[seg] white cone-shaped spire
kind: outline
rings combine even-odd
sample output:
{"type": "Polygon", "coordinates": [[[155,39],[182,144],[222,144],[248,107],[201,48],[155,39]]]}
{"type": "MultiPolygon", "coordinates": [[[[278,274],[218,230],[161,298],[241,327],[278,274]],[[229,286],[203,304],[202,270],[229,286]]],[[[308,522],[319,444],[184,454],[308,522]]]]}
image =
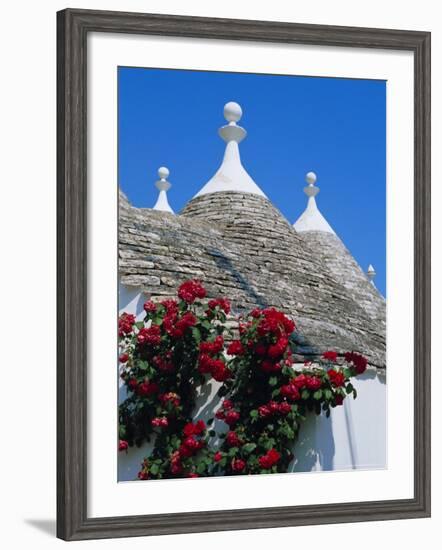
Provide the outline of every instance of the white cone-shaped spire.
{"type": "Polygon", "coordinates": [[[371,263],[368,267],[366,274],[371,283],[374,285],[374,279],[376,276],[376,272],[371,263]]]}
{"type": "Polygon", "coordinates": [[[167,195],[167,191],[171,188],[171,184],[167,181],[170,171],[165,167],[159,167],[158,172],[159,180],[155,182],[155,185],[159,191],[158,198],[153,208],[155,210],[163,211],[168,212],[174,214],[174,212],[170,206],[168,202],[167,195]]]}
{"type": "Polygon", "coordinates": [[[195,196],[196,197],[211,193],[229,191],[258,194],[265,197],[264,193],[253,180],[244,168],[241,162],[238,144],[246,137],[247,133],[245,129],[236,124],[240,119],[242,115],[242,110],[239,104],[232,102],[228,102],[224,107],[224,117],[229,123],[219,129],[219,136],[227,143],[223,160],[221,165],[215,174],[203,187],[195,196]]]}
{"type": "Polygon", "coordinates": [[[313,172],[308,172],[306,175],[306,182],[309,184],[304,188],[304,192],[308,197],[307,207],[303,213],[293,225],[293,226],[297,232],[314,231],[320,231],[335,234],[334,230],[333,230],[319,210],[317,206],[315,197],[320,191],[319,187],[314,187],[318,176],[313,172]]]}

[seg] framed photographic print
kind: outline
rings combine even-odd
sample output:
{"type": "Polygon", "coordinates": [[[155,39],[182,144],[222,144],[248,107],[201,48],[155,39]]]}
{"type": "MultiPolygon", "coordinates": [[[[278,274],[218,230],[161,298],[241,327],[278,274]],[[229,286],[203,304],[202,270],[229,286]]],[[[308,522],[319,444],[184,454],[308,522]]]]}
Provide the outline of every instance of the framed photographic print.
{"type": "Polygon", "coordinates": [[[67,9],[58,14],[58,537],[72,540],[424,517],[430,512],[430,33],[420,32],[67,9]]]}

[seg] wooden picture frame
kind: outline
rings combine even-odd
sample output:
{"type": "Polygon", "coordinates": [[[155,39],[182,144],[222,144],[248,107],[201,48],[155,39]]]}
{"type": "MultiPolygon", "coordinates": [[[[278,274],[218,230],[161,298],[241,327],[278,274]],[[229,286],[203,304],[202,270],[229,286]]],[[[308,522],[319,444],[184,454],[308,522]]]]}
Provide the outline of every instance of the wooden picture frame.
{"type": "Polygon", "coordinates": [[[352,522],[428,517],[430,513],[430,33],[424,32],[254,21],[68,9],[57,13],[57,79],[58,93],[57,116],[57,190],[57,249],[58,348],[57,415],[57,536],[66,540],[153,535],[352,522]],[[412,51],[414,58],[414,110],[415,124],[414,163],[414,224],[415,228],[414,303],[415,314],[414,325],[414,497],[410,499],[336,504],[295,506],[115,517],[87,518],[87,221],[86,213],[87,205],[87,37],[90,32],[163,35],[168,36],[383,49],[412,51]]]}

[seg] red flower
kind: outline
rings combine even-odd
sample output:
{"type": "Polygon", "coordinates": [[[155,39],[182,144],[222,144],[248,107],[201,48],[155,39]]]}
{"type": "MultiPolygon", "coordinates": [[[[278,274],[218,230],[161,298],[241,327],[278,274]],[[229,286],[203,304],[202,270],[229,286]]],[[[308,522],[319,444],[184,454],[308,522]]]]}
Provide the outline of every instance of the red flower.
{"type": "Polygon", "coordinates": [[[172,403],[174,407],[178,407],[180,404],[180,398],[177,393],[171,392],[167,392],[169,393],[161,394],[159,397],[159,401],[164,405],[167,403],[172,403]]]}
{"type": "Polygon", "coordinates": [[[231,308],[230,303],[227,299],[221,298],[217,298],[219,299],[213,299],[208,302],[208,306],[210,310],[214,310],[218,307],[222,310],[227,314],[229,314],[231,308]]]}
{"type": "Polygon", "coordinates": [[[239,412],[230,410],[225,415],[225,422],[231,427],[235,425],[240,418],[240,416],[239,412]]]}
{"type": "Polygon", "coordinates": [[[200,476],[197,473],[193,472],[189,472],[187,475],[188,478],[197,478],[200,476]]]}
{"type": "Polygon", "coordinates": [[[308,378],[305,374],[301,374],[292,379],[291,383],[294,385],[299,389],[301,389],[305,387],[307,383],[308,378]]]}
{"type": "Polygon", "coordinates": [[[157,325],[153,325],[148,328],[141,328],[137,336],[137,340],[139,344],[144,345],[158,346],[161,342],[161,328],[157,325]]]}
{"type": "Polygon", "coordinates": [[[267,405],[263,405],[258,408],[258,412],[261,417],[265,418],[271,415],[272,413],[267,405]]]}
{"type": "Polygon", "coordinates": [[[199,349],[201,353],[213,354],[217,354],[221,352],[223,348],[224,344],[224,340],[221,335],[217,336],[213,342],[203,342],[199,345],[199,349]]]}
{"type": "Polygon", "coordinates": [[[299,390],[298,390],[297,386],[292,383],[291,384],[283,385],[280,389],[280,394],[284,397],[291,401],[294,401],[300,398],[299,390]]]}
{"type": "Polygon", "coordinates": [[[269,357],[275,359],[279,358],[283,355],[287,348],[288,344],[288,340],[286,337],[282,337],[280,338],[279,338],[276,344],[272,345],[268,348],[268,352],[267,352],[269,357]]]}
{"type": "Polygon", "coordinates": [[[153,394],[158,392],[159,388],[158,386],[159,385],[154,382],[145,381],[138,385],[137,389],[137,393],[142,396],[149,396],[153,394]]]}
{"type": "Polygon", "coordinates": [[[284,415],[286,415],[290,413],[291,411],[291,406],[290,404],[286,402],[283,402],[279,404],[279,412],[284,415]]]}
{"type": "Polygon", "coordinates": [[[331,369],[326,372],[330,381],[334,386],[339,387],[343,386],[345,383],[345,377],[343,373],[331,369]]]}
{"type": "Polygon", "coordinates": [[[227,444],[231,447],[237,447],[241,446],[242,441],[241,440],[237,434],[233,431],[229,431],[227,434],[226,439],[227,444]]]}
{"type": "Polygon", "coordinates": [[[244,353],[244,349],[242,343],[238,340],[233,340],[229,345],[227,349],[227,353],[232,356],[237,355],[243,355],[244,353]]]}
{"type": "Polygon", "coordinates": [[[309,389],[315,391],[321,388],[322,384],[322,382],[320,378],[314,376],[312,377],[307,377],[306,386],[309,389]]]}
{"type": "Polygon", "coordinates": [[[345,397],[340,394],[336,394],[334,400],[334,404],[337,406],[339,406],[343,404],[344,398],[345,397]]]}
{"type": "Polygon", "coordinates": [[[151,423],[153,427],[159,427],[164,428],[168,426],[168,419],[165,417],[154,417],[156,418],[152,419],[151,423]]]}
{"type": "Polygon", "coordinates": [[[170,460],[170,468],[171,472],[173,475],[177,475],[181,473],[183,468],[182,469],[181,456],[179,451],[176,451],[171,455],[170,460]]]}
{"type": "Polygon", "coordinates": [[[130,390],[135,391],[138,385],[138,383],[136,379],[134,378],[130,378],[128,382],[128,388],[129,386],[130,390]]]}
{"type": "Polygon", "coordinates": [[[120,363],[126,363],[128,361],[129,357],[130,356],[126,353],[122,353],[119,357],[119,358],[120,363]]]}
{"type": "Polygon", "coordinates": [[[197,422],[193,424],[192,422],[187,423],[184,428],[183,431],[184,435],[187,436],[196,435],[200,435],[205,431],[206,427],[206,426],[204,422],[205,421],[199,420],[197,422]]]}
{"type": "Polygon", "coordinates": [[[147,480],[149,477],[149,473],[147,471],[143,470],[139,472],[137,476],[140,480],[147,480]]]}
{"type": "Polygon", "coordinates": [[[329,351],[325,351],[322,356],[323,358],[332,362],[336,362],[337,358],[338,355],[336,351],[330,350],[329,351]]]}
{"type": "Polygon", "coordinates": [[[131,334],[136,320],[134,315],[125,312],[119,317],[118,328],[119,336],[122,337],[131,334]]]}
{"type": "Polygon", "coordinates": [[[364,373],[367,367],[368,361],[365,357],[357,353],[353,352],[347,352],[345,355],[345,360],[349,363],[353,363],[355,371],[359,375],[364,373]]]}
{"type": "Polygon", "coordinates": [[[156,312],[157,308],[156,304],[154,302],[150,301],[146,301],[143,306],[144,310],[148,313],[152,313],[156,312]]]}
{"type": "Polygon", "coordinates": [[[219,462],[223,457],[221,452],[219,451],[218,451],[214,454],[213,459],[215,462],[219,462]]]}
{"type": "Polygon", "coordinates": [[[179,298],[185,301],[186,303],[191,304],[198,298],[201,299],[206,296],[206,290],[199,281],[195,280],[189,280],[180,285],[178,290],[178,294],[179,298]]]}
{"type": "Polygon", "coordinates": [[[238,472],[238,473],[243,471],[246,465],[246,462],[243,460],[239,458],[235,458],[237,459],[233,459],[231,464],[233,472],[238,472]]]}
{"type": "Polygon", "coordinates": [[[223,409],[228,410],[232,408],[233,408],[233,404],[231,400],[225,398],[222,404],[223,409]]]}
{"type": "Polygon", "coordinates": [[[215,416],[217,419],[224,420],[225,416],[225,412],[221,409],[219,409],[215,414],[215,416]]]}
{"type": "Polygon", "coordinates": [[[119,451],[127,451],[128,447],[129,446],[127,441],[123,440],[119,440],[119,451]]]}
{"type": "Polygon", "coordinates": [[[264,455],[259,458],[259,463],[262,469],[269,469],[275,464],[278,462],[281,456],[279,452],[272,448],[264,455]]]}

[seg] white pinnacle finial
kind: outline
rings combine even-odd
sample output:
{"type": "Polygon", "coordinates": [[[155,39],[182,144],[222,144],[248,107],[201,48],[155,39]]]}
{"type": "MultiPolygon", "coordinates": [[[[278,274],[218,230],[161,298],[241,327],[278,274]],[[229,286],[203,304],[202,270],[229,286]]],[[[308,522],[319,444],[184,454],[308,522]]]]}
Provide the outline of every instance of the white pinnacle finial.
{"type": "Polygon", "coordinates": [[[223,113],[225,118],[228,123],[220,128],[218,132],[220,136],[226,143],[225,151],[222,163],[215,174],[202,188],[194,197],[217,192],[227,192],[250,193],[259,195],[265,197],[264,193],[253,180],[242,165],[240,155],[238,144],[247,136],[247,131],[236,123],[242,118],[242,108],[238,103],[231,101],[224,105],[223,113]]]}
{"type": "Polygon", "coordinates": [[[310,185],[314,185],[315,184],[317,180],[317,175],[313,172],[311,171],[307,173],[305,177],[306,182],[310,185]]]}
{"type": "Polygon", "coordinates": [[[241,106],[237,103],[232,101],[227,103],[226,103],[224,107],[224,118],[229,122],[237,123],[241,118],[242,116],[242,111],[241,106]]]}
{"type": "Polygon", "coordinates": [[[239,104],[231,101],[225,104],[223,113],[225,118],[229,123],[219,129],[219,135],[226,143],[233,142],[239,143],[246,137],[247,133],[245,129],[236,124],[242,117],[242,110],[239,104]]]}
{"type": "Polygon", "coordinates": [[[333,230],[319,210],[316,203],[315,196],[319,193],[320,189],[315,186],[317,179],[317,175],[311,171],[306,174],[305,179],[308,185],[304,187],[304,192],[308,198],[307,208],[305,210],[293,225],[293,226],[297,232],[318,231],[335,234],[333,230]]]}
{"type": "Polygon", "coordinates": [[[368,278],[374,286],[374,279],[376,275],[376,272],[371,263],[368,267],[367,272],[367,276],[368,278]]]}
{"type": "Polygon", "coordinates": [[[155,185],[159,191],[159,195],[157,201],[152,209],[156,210],[168,212],[174,214],[174,213],[168,202],[167,195],[167,191],[171,188],[171,184],[167,180],[170,173],[168,167],[160,167],[158,170],[158,175],[160,179],[155,182],[155,185]]]}
{"type": "Polygon", "coordinates": [[[305,180],[308,184],[308,186],[304,187],[304,193],[309,197],[314,197],[319,193],[320,189],[319,187],[315,187],[315,184],[317,180],[317,175],[313,172],[311,171],[306,174],[305,179],[305,180]]]}

